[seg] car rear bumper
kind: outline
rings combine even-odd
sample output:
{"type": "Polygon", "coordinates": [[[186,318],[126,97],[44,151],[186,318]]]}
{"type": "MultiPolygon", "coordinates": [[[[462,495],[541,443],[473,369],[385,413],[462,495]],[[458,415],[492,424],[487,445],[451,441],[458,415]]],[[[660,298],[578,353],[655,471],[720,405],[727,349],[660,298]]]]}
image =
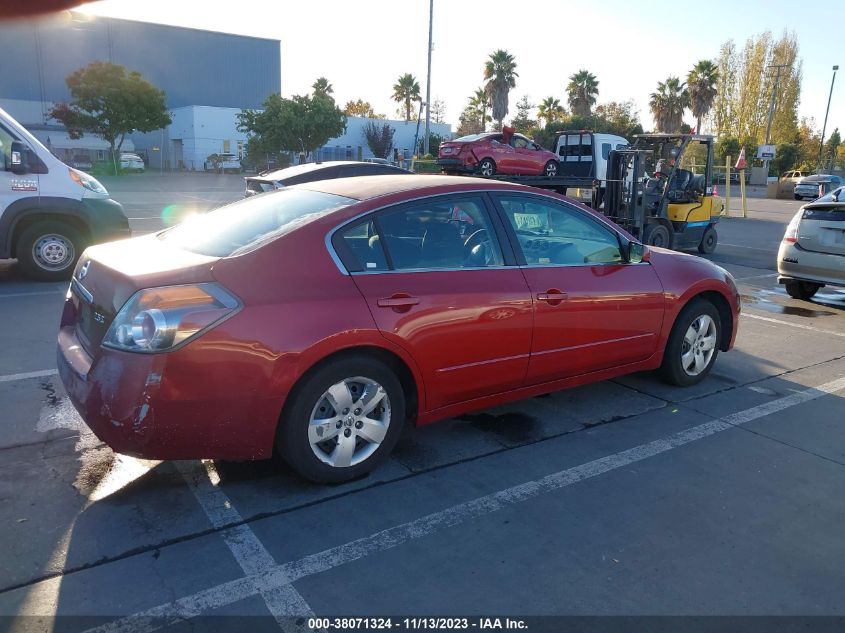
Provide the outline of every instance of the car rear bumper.
{"type": "Polygon", "coordinates": [[[845,256],[829,253],[814,252],[806,250],[794,243],[786,242],[781,242],[777,258],[778,282],[782,283],[792,280],[808,281],[816,283],[845,286],[845,256]]]}
{"type": "Polygon", "coordinates": [[[475,165],[467,165],[462,159],[456,158],[438,158],[437,165],[444,170],[464,172],[471,173],[475,171],[475,165]]]}
{"type": "Polygon", "coordinates": [[[204,387],[186,375],[184,366],[175,371],[176,379],[169,377],[168,366],[171,354],[137,354],[104,348],[94,359],[82,347],[73,326],[65,325],[59,330],[57,356],[59,374],[72,403],[94,434],[116,452],[144,459],[263,459],[271,456],[276,424],[281,408],[279,398],[260,398],[220,388],[219,384],[204,387]]]}

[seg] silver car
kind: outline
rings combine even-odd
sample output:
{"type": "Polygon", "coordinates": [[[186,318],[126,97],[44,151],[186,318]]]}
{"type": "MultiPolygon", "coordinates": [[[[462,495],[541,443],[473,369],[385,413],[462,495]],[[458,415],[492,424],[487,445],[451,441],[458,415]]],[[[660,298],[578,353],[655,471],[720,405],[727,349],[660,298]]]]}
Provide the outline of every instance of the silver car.
{"type": "Polygon", "coordinates": [[[833,175],[819,174],[802,178],[795,186],[794,191],[794,198],[797,200],[808,198],[814,200],[836,188],[842,186],[845,182],[841,177],[833,175]]]}
{"type": "Polygon", "coordinates": [[[803,206],[795,215],[787,227],[779,249],[777,261],[778,282],[784,284],[787,292],[793,298],[808,300],[824,285],[845,286],[845,187],[839,187],[821,198],[803,206]]]}

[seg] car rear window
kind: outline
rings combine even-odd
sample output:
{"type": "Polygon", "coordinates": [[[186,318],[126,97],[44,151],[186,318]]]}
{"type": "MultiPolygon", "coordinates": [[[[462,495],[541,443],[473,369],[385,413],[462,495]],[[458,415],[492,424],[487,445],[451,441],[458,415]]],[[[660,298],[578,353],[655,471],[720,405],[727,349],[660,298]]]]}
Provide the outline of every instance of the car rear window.
{"type": "Polygon", "coordinates": [[[313,191],[288,189],[264,196],[251,197],[189,219],[179,225],[160,234],[161,239],[179,248],[207,256],[224,257],[240,254],[287,233],[304,223],[333,211],[354,204],[356,200],[336,195],[313,191]]]}

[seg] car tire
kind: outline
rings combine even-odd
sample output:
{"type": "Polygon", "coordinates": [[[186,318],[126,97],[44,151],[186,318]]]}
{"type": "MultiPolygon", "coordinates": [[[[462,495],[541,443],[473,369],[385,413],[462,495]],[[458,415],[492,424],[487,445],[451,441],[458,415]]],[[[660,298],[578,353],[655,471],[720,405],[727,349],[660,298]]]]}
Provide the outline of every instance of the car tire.
{"type": "Polygon", "coordinates": [[[646,225],[643,234],[643,243],[647,245],[672,249],[672,240],[669,231],[664,225],[655,223],[646,225]]]}
{"type": "Polygon", "coordinates": [[[797,202],[798,201],[802,200],[802,196],[795,194],[794,193],[794,198],[797,202]]]}
{"type": "Polygon", "coordinates": [[[301,476],[316,483],[338,483],[358,478],[374,470],[386,459],[398,440],[405,420],[405,397],[400,381],[387,365],[372,357],[358,356],[340,359],[320,367],[295,388],[286,407],[277,433],[276,446],[283,459],[301,476]],[[367,418],[366,407],[355,407],[368,395],[374,392],[379,399],[375,406],[376,418],[367,418]],[[324,424],[313,424],[316,419],[330,420],[324,424]],[[338,411],[333,410],[335,406],[349,405],[338,411]]]}
{"type": "Polygon", "coordinates": [[[559,166],[557,160],[549,160],[545,165],[543,171],[544,176],[549,178],[553,178],[557,176],[559,170],[559,166]]]}
{"type": "Polygon", "coordinates": [[[708,226],[703,233],[701,241],[698,246],[698,251],[703,254],[712,254],[716,248],[718,239],[716,229],[712,226],[708,226]]]}
{"type": "Polygon", "coordinates": [[[821,285],[802,281],[788,281],[784,284],[787,293],[790,297],[801,300],[810,300],[816,293],[820,289],[821,285]]]}
{"type": "Polygon", "coordinates": [[[485,158],[479,162],[477,170],[478,174],[484,177],[490,177],[496,174],[496,165],[492,158],[485,158]]]}
{"type": "Polygon", "coordinates": [[[17,242],[16,251],[21,271],[28,277],[44,281],[56,281],[70,278],[80,255],[86,246],[85,240],[78,230],[66,223],[59,221],[44,221],[35,223],[23,230],[17,242]]]}
{"type": "Polygon", "coordinates": [[[698,383],[708,374],[716,360],[721,345],[722,329],[718,311],[712,303],[703,299],[693,299],[682,310],[676,319],[668,339],[659,373],[665,382],[678,386],[690,386],[698,383]]]}

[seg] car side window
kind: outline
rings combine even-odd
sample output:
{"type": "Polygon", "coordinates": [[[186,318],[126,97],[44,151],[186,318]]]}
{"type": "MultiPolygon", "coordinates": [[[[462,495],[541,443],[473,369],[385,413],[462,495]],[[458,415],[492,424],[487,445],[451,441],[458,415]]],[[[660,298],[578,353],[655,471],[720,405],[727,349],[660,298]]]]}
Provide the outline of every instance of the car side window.
{"type": "Polygon", "coordinates": [[[337,251],[347,269],[351,272],[372,271],[387,271],[388,267],[384,251],[375,229],[374,223],[371,219],[363,222],[356,223],[342,229],[333,241],[337,251]]]}
{"type": "Polygon", "coordinates": [[[624,262],[618,238],[614,232],[578,209],[532,197],[503,195],[498,198],[507,218],[516,234],[527,265],[538,265],[543,266],[617,264],[624,262]]]}
{"type": "Polygon", "coordinates": [[[378,234],[376,238],[386,249],[388,262],[394,270],[469,269],[503,265],[502,252],[482,199],[474,197],[439,198],[380,213],[376,220],[378,234]]]}

